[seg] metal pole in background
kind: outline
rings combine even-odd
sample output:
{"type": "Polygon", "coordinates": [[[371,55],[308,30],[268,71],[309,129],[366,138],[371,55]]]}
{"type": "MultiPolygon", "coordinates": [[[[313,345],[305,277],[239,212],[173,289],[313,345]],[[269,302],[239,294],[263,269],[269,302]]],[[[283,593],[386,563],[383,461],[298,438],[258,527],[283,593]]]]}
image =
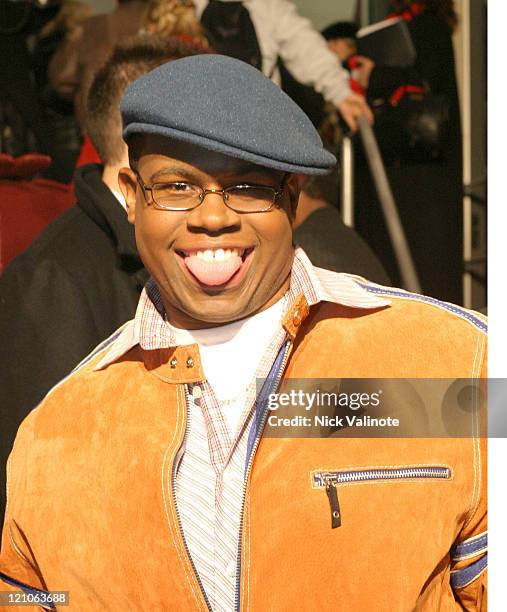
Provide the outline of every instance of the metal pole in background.
{"type": "Polygon", "coordinates": [[[354,227],[354,152],[352,139],[350,135],[344,135],[342,140],[341,163],[341,185],[342,219],[344,224],[349,227],[354,227]]]}
{"type": "Polygon", "coordinates": [[[359,4],[360,22],[361,27],[364,27],[370,24],[370,0],[359,0],[359,4]]]}
{"type": "Polygon", "coordinates": [[[375,136],[372,129],[365,116],[361,116],[358,121],[359,129],[372,177],[373,178],[390,238],[399,267],[403,284],[406,289],[413,292],[421,293],[421,288],[414,264],[401,223],[375,136]]]}

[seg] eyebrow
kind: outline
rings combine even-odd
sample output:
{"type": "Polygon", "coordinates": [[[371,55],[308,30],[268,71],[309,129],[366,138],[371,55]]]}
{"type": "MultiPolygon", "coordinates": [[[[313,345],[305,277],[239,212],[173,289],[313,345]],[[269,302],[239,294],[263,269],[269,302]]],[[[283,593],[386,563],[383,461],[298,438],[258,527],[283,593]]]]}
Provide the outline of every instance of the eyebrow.
{"type": "Polygon", "coordinates": [[[152,182],[156,179],[170,174],[177,175],[190,181],[194,181],[197,180],[197,175],[190,171],[186,169],[179,166],[166,166],[153,173],[150,177],[150,181],[152,182]]]}

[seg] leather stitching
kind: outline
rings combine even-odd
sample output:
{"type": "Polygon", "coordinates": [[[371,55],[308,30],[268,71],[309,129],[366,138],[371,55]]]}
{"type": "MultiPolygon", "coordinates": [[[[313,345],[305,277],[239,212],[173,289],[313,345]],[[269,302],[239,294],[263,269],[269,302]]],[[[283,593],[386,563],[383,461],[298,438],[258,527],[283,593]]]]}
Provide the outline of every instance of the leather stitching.
{"type": "MultiPolygon", "coordinates": [[[[464,524],[463,529],[470,523],[480,503],[480,493],[482,485],[482,463],[480,445],[479,416],[479,412],[476,405],[474,405],[473,417],[475,420],[474,424],[476,428],[474,432],[473,442],[474,454],[474,488],[470,511],[464,524]]],[[[475,379],[479,377],[480,371],[484,358],[484,353],[486,338],[483,336],[478,338],[477,342],[472,371],[472,378],[475,379]]],[[[473,399],[477,399],[477,394],[475,394],[473,399]]]]}
{"type": "Polygon", "coordinates": [[[26,557],[16,543],[12,534],[12,529],[10,525],[9,526],[9,538],[15,553],[26,563],[28,563],[32,568],[32,565],[28,558],[26,557]]]}
{"type": "Polygon", "coordinates": [[[251,563],[251,534],[250,511],[250,494],[246,500],[247,506],[247,513],[246,517],[248,533],[248,561],[247,566],[248,570],[247,579],[247,597],[246,610],[248,611],[250,608],[250,599],[251,577],[251,569],[250,571],[251,563]]]}
{"type": "MultiPolygon", "coordinates": [[[[188,561],[182,553],[174,534],[172,524],[168,514],[166,492],[166,484],[164,478],[166,471],[166,465],[169,466],[174,458],[178,449],[176,447],[171,458],[167,461],[167,456],[172,445],[175,439],[180,433],[180,421],[181,403],[180,399],[181,393],[181,386],[176,386],[177,402],[176,424],[173,437],[165,452],[162,467],[162,491],[163,495],[165,512],[172,540],[179,559],[183,567],[185,574],[190,586],[192,594],[196,602],[197,606],[201,609],[200,603],[195,591],[195,583],[188,571],[192,569],[188,567],[188,561]]],[[[173,521],[177,525],[177,519],[173,505],[170,503],[171,513],[173,521]]]]}

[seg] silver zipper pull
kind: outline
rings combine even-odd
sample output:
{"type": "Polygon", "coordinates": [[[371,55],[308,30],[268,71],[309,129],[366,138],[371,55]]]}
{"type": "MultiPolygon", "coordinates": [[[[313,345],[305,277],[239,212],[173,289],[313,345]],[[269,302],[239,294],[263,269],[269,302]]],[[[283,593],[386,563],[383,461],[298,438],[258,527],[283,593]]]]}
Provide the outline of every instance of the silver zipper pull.
{"type": "Polygon", "coordinates": [[[328,482],[326,485],[326,491],[330,503],[332,524],[332,530],[341,526],[341,516],[338,498],[336,485],[328,482]]]}

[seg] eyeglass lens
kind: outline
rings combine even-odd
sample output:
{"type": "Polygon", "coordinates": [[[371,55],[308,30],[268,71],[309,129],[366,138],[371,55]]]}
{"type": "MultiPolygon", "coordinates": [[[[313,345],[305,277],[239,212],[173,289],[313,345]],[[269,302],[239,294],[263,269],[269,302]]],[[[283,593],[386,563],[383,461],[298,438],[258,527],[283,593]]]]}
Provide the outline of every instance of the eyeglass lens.
{"type": "MultiPolygon", "coordinates": [[[[270,207],[274,203],[276,195],[276,190],[270,187],[254,186],[240,186],[236,187],[231,187],[224,190],[224,199],[228,207],[240,212],[249,212],[260,211],[270,207]]],[[[184,209],[200,204],[202,200],[209,192],[204,193],[199,187],[184,183],[163,183],[153,185],[153,197],[156,205],[162,208],[177,209],[179,208],[184,209]]]]}

